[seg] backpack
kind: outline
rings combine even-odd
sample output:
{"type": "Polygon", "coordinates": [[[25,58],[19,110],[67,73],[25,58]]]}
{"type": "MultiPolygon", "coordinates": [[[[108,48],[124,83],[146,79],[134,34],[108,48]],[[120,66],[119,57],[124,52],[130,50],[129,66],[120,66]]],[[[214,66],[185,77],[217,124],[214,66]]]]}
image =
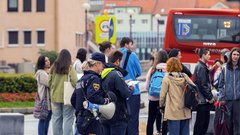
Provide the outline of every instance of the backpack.
{"type": "Polygon", "coordinates": [[[198,95],[198,91],[199,91],[197,86],[195,84],[195,86],[187,82],[186,83],[184,90],[184,94],[183,92],[184,96],[184,106],[190,109],[195,109],[198,104],[198,98],[199,100],[198,95]]]}
{"type": "Polygon", "coordinates": [[[152,96],[160,96],[160,89],[161,91],[163,77],[166,75],[164,74],[166,73],[162,72],[162,70],[156,70],[153,74],[150,81],[149,90],[149,95],[152,96]]]}

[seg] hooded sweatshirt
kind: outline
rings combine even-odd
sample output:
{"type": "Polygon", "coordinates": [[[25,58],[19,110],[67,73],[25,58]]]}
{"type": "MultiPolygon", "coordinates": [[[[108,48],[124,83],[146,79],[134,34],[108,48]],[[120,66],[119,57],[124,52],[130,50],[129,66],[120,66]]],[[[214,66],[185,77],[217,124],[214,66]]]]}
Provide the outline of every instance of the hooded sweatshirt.
{"type": "MultiPolygon", "coordinates": [[[[146,90],[149,91],[149,86],[151,79],[151,74],[152,66],[148,71],[146,78],[146,90]]],[[[157,70],[162,70],[162,72],[166,72],[166,63],[159,63],[156,67],[157,70]]],[[[151,101],[159,101],[159,97],[153,96],[148,95],[148,99],[151,101]]]]}
{"type": "Polygon", "coordinates": [[[160,93],[160,107],[166,106],[165,107],[164,119],[171,120],[179,120],[190,119],[191,117],[191,110],[185,107],[184,104],[184,98],[183,94],[185,85],[187,83],[184,81],[187,81],[192,84],[194,84],[193,83],[189,77],[184,73],[176,72],[170,72],[172,73],[167,73],[163,79],[161,92],[160,93]]]}

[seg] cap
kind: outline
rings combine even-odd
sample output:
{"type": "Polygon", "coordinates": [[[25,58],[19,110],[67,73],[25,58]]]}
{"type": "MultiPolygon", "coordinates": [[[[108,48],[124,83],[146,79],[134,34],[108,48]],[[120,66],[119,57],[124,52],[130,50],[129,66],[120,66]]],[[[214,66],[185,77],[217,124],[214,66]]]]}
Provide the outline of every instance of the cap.
{"type": "Polygon", "coordinates": [[[92,55],[91,59],[93,60],[100,61],[104,64],[105,64],[105,55],[101,53],[97,52],[94,52],[92,55]]]}

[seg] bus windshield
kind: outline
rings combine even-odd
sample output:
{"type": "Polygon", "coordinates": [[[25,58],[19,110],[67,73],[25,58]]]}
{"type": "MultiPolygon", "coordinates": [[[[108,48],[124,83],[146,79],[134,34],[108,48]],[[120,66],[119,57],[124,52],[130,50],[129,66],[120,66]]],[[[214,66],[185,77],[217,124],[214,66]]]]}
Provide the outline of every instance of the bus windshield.
{"type": "Polygon", "coordinates": [[[202,41],[221,42],[237,44],[240,44],[240,18],[236,17],[206,16],[186,16],[176,15],[174,16],[174,20],[173,27],[174,25],[175,36],[177,37],[177,41],[184,41],[182,42],[189,41],[202,41]]]}

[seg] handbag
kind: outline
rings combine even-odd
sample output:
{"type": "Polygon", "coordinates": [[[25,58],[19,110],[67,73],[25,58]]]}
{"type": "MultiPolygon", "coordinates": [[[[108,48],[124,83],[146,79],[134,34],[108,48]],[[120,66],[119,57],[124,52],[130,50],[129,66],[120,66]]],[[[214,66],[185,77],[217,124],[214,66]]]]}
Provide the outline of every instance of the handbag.
{"type": "Polygon", "coordinates": [[[70,81],[70,77],[68,75],[68,80],[64,82],[64,105],[67,105],[72,106],[71,102],[71,98],[75,88],[73,87],[70,81]]]}
{"type": "Polygon", "coordinates": [[[45,87],[45,88],[42,100],[40,99],[38,91],[36,94],[35,99],[35,105],[33,113],[33,116],[38,119],[46,119],[48,116],[49,111],[48,110],[48,106],[47,91],[47,87],[45,87]]]}

